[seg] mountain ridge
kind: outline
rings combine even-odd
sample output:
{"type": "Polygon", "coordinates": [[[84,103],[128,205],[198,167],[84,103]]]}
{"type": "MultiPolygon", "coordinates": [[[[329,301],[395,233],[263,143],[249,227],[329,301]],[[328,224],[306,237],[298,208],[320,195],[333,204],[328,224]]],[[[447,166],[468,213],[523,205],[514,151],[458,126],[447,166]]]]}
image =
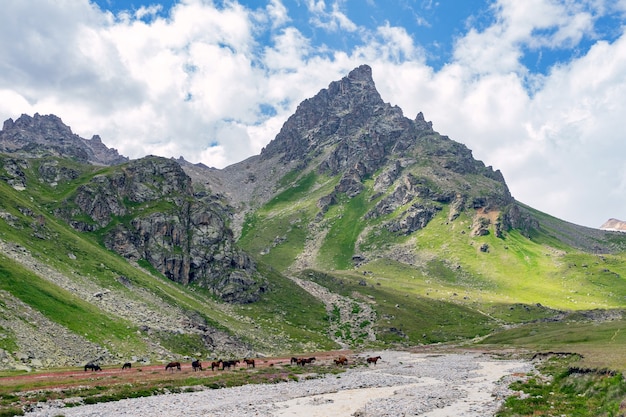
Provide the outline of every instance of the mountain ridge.
{"type": "Polygon", "coordinates": [[[72,132],[70,127],[64,124],[58,116],[52,115],[42,115],[35,113],[33,117],[23,114],[17,120],[7,119],[3,124],[3,128],[0,132],[0,152],[19,153],[33,157],[34,156],[54,155],[73,158],[79,161],[95,164],[110,165],[122,163],[128,161],[127,157],[118,154],[116,149],[109,148],[103,144],[101,138],[95,134],[90,140],[82,138],[72,132]]]}

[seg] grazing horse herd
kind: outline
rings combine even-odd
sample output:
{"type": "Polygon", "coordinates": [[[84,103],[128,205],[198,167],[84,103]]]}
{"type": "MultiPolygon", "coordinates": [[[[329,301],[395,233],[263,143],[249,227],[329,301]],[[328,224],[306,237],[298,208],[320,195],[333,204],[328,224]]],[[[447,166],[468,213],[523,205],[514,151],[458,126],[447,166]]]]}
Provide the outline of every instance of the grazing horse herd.
{"type": "MultiPolygon", "coordinates": [[[[242,361],[238,360],[227,360],[225,361],[221,360],[211,362],[211,370],[214,371],[215,369],[222,370],[230,369],[231,367],[235,367],[242,361]]],[[[292,357],[289,364],[303,367],[316,361],[315,357],[304,358],[292,357]]],[[[165,367],[165,370],[174,371],[175,369],[179,371],[181,370],[181,363],[177,361],[168,363],[165,367]]],[[[345,356],[340,356],[332,360],[338,366],[343,366],[348,365],[348,358],[345,356]]],[[[84,371],[90,370],[93,371],[102,371],[102,368],[98,365],[91,362],[84,365],[84,371]]],[[[203,371],[202,363],[198,360],[193,360],[191,364],[193,371],[203,371]]],[[[255,368],[255,359],[246,358],[242,359],[248,369],[250,367],[255,368]]],[[[381,356],[377,356],[373,357],[369,357],[366,359],[366,363],[376,365],[381,356]]],[[[122,365],[122,370],[128,369],[132,369],[132,365],[129,361],[122,365]]]]}

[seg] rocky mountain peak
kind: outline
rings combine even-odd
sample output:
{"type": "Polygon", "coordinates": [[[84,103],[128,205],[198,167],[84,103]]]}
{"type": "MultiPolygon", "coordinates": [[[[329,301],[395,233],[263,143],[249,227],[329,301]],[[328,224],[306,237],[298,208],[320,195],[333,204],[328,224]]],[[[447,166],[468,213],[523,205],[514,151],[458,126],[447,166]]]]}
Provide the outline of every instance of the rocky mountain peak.
{"type": "MultiPolygon", "coordinates": [[[[278,135],[261,153],[261,159],[268,159],[279,156],[282,162],[287,163],[297,161],[304,165],[334,147],[334,150],[322,164],[322,169],[327,169],[334,173],[354,167],[357,163],[362,163],[366,174],[378,169],[392,150],[398,149],[398,143],[416,135],[416,131],[432,129],[430,125],[423,120],[423,115],[414,121],[404,117],[401,109],[384,102],[376,89],[371,68],[365,64],[351,71],[346,77],[338,81],[334,81],[312,98],[303,101],[292,116],[286,121],[278,135]]],[[[406,144],[399,146],[406,148],[406,144]]]]}
{"type": "Polygon", "coordinates": [[[615,231],[626,232],[626,222],[624,221],[613,218],[611,218],[608,220],[600,226],[601,231],[602,230],[606,230],[615,231]]]}
{"type": "Polygon", "coordinates": [[[10,119],[6,120],[0,133],[0,152],[9,153],[15,153],[31,157],[39,157],[49,155],[65,157],[69,157],[78,161],[102,165],[112,165],[127,162],[128,158],[118,154],[117,150],[106,147],[102,142],[99,136],[94,136],[91,140],[85,139],[73,133],[70,127],[64,124],[60,118],[54,115],[41,115],[36,112],[33,117],[23,114],[16,120],[10,119]]]}
{"type": "Polygon", "coordinates": [[[10,130],[15,129],[21,132],[31,131],[38,132],[44,136],[55,137],[66,137],[72,135],[71,129],[63,123],[59,117],[52,115],[43,116],[36,112],[33,118],[23,113],[15,122],[11,119],[4,121],[3,130],[10,130]]]}
{"type": "Polygon", "coordinates": [[[353,81],[359,81],[373,85],[372,70],[370,66],[366,65],[362,65],[352,70],[348,75],[347,78],[353,81]]]}
{"type": "Polygon", "coordinates": [[[385,105],[375,88],[370,68],[364,65],[353,70],[349,75],[338,81],[331,82],[328,88],[322,90],[313,97],[305,100],[299,104],[295,113],[286,121],[278,135],[261,153],[262,158],[270,158],[278,154],[282,154],[282,160],[286,162],[299,159],[327,144],[338,140],[340,135],[348,129],[348,122],[354,122],[356,118],[362,122],[369,118],[373,110],[385,105]]]}

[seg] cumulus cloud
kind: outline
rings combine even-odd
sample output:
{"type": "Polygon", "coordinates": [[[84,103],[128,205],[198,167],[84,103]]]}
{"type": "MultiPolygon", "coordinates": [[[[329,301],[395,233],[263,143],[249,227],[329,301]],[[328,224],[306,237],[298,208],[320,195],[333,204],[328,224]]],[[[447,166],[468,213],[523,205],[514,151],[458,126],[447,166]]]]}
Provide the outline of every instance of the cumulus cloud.
{"type": "MultiPolygon", "coordinates": [[[[107,145],[133,158],[149,154],[178,157],[220,168],[261,152],[299,103],[362,63],[369,64],[383,99],[401,107],[411,119],[421,110],[439,132],[467,145],[478,159],[502,171],[516,199],[568,221],[596,227],[611,216],[626,219],[626,165],[622,157],[621,120],[626,109],[626,40],[619,25],[612,28],[615,37],[605,40],[596,23],[606,16],[621,22],[626,12],[626,2],[551,0],[492,0],[488,20],[468,19],[470,26],[456,37],[449,62],[437,69],[428,65],[426,50],[410,29],[389,21],[367,27],[358,25],[346,1],[304,0],[301,4],[313,29],[343,40],[340,46],[317,42],[298,22],[295,3],[272,0],[248,8],[235,1],[217,3],[200,0],[181,0],[167,11],[157,4],[115,14],[102,10],[87,0],[65,0],[62,5],[50,0],[7,0],[0,15],[0,116],[2,120],[25,113],[57,114],[83,138],[99,133],[107,145]],[[526,66],[524,58],[528,51],[543,53],[570,51],[547,71],[538,74],[526,66]]],[[[436,3],[423,1],[424,11],[436,9],[436,3]]],[[[423,21],[415,24],[430,30],[434,27],[423,21]]],[[[362,7],[377,7],[372,0],[362,7]]]]}

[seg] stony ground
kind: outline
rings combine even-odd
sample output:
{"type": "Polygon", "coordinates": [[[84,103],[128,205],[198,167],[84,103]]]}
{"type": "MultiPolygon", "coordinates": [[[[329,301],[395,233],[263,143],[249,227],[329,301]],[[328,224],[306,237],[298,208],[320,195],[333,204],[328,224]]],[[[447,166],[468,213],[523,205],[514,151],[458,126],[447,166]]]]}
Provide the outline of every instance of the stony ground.
{"type": "MultiPolygon", "coordinates": [[[[15,336],[19,348],[19,352],[6,352],[0,348],[0,369],[27,369],[47,367],[78,366],[90,361],[105,363],[124,362],[130,358],[120,357],[53,322],[6,291],[0,291],[0,329],[7,329],[15,336]]],[[[132,287],[129,282],[123,284],[129,286],[129,291],[113,290],[99,286],[93,279],[75,273],[64,274],[32,255],[24,247],[0,240],[0,253],[14,260],[40,277],[86,301],[95,304],[104,312],[112,316],[119,316],[139,326],[160,331],[179,332],[181,328],[191,332],[204,333],[192,328],[193,324],[182,309],[166,303],[150,291],[140,287],[132,287]]],[[[210,334],[216,352],[226,351],[241,354],[248,351],[238,341],[224,332],[210,329],[210,334]]],[[[155,358],[165,359],[173,357],[172,353],[158,344],[156,338],[144,337],[148,351],[146,353],[155,358]]],[[[76,255],[68,254],[68,259],[76,255]]]]}
{"type": "MultiPolygon", "coordinates": [[[[375,365],[356,366],[341,374],[276,384],[256,385],[134,399],[63,409],[56,408],[54,403],[41,405],[25,415],[31,417],[76,416],[87,417],[120,416],[211,416],[215,417],[236,416],[242,417],[261,416],[354,416],[363,417],[386,416],[449,416],[482,417],[493,415],[507,396],[513,394],[507,387],[513,379],[523,377],[534,370],[530,363],[518,360],[501,360],[479,353],[428,354],[393,351],[367,352],[367,355],[379,355],[383,358],[375,365]]],[[[363,361],[366,354],[357,359],[363,361]]]]}

